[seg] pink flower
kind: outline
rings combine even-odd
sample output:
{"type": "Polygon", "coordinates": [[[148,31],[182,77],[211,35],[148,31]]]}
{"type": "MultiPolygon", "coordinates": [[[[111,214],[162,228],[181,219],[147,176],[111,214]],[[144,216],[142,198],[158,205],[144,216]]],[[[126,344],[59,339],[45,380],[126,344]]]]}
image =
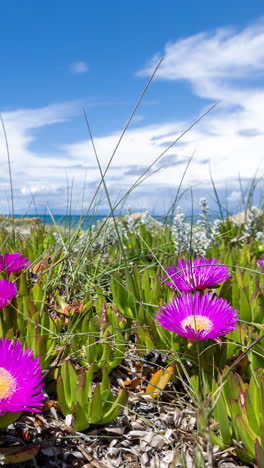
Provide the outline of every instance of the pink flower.
{"type": "Polygon", "coordinates": [[[18,294],[17,289],[16,283],[11,282],[7,280],[0,280],[0,309],[1,309],[7,306],[14,297],[18,294]]]}
{"type": "Polygon", "coordinates": [[[7,339],[0,338],[0,415],[10,412],[30,411],[35,412],[39,412],[39,410],[33,407],[43,406],[44,395],[43,392],[43,381],[42,370],[39,363],[39,356],[35,360],[31,349],[22,350],[22,344],[18,342],[13,342],[7,339]]]}
{"type": "Polygon", "coordinates": [[[28,259],[28,258],[17,252],[14,252],[9,254],[9,253],[2,255],[0,255],[0,271],[7,271],[8,276],[9,275],[14,272],[20,271],[22,269],[29,267],[31,263],[28,259]]]}
{"type": "Polygon", "coordinates": [[[189,293],[182,296],[177,297],[172,300],[170,304],[164,304],[155,317],[165,329],[169,330],[189,339],[198,340],[212,339],[218,341],[219,336],[227,334],[231,332],[236,328],[238,321],[237,311],[224,299],[212,295],[207,293],[202,295],[198,290],[194,295],[189,293]]]}
{"type": "Polygon", "coordinates": [[[231,276],[228,267],[220,263],[217,259],[213,258],[209,259],[205,258],[199,258],[192,261],[182,259],[178,261],[177,265],[165,268],[167,275],[165,282],[170,288],[176,291],[182,291],[189,292],[195,290],[202,290],[213,287],[228,279],[231,276]]]}
{"type": "Polygon", "coordinates": [[[264,255],[262,258],[257,261],[259,262],[257,262],[263,272],[264,272],[264,255]]]}

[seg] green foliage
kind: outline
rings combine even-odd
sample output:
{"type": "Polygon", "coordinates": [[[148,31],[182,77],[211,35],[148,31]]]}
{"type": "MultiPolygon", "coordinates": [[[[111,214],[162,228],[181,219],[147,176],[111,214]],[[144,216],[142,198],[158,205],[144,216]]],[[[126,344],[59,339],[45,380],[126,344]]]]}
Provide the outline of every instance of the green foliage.
{"type": "Polygon", "coordinates": [[[6,428],[7,427],[11,424],[12,424],[21,416],[22,412],[18,412],[14,413],[10,412],[8,412],[3,415],[0,415],[0,429],[6,428]]]}
{"type": "Polygon", "coordinates": [[[92,424],[106,424],[110,422],[120,415],[123,410],[128,398],[128,394],[125,390],[121,390],[115,397],[110,390],[111,386],[109,378],[109,374],[110,370],[109,366],[105,365],[102,370],[102,378],[101,382],[96,384],[93,390],[93,378],[96,367],[92,364],[88,370],[82,369],[77,374],[73,366],[69,361],[65,361],[62,365],[61,370],[61,374],[58,380],[57,385],[58,400],[61,410],[65,416],[69,414],[73,416],[73,424],[76,430],[81,431],[85,430],[92,424]]]}
{"type": "MultiPolygon", "coordinates": [[[[160,306],[171,301],[174,293],[163,283],[164,267],[177,261],[174,242],[170,227],[155,226],[150,229],[147,224],[137,224],[132,229],[127,221],[120,229],[122,249],[118,242],[118,236],[113,234],[113,229],[98,228],[87,232],[56,231],[56,235],[38,224],[27,237],[16,233],[15,237],[5,230],[0,231],[1,253],[17,251],[31,259],[33,274],[28,271],[12,275],[11,280],[16,281],[19,293],[9,306],[0,311],[0,336],[19,339],[25,347],[33,349],[35,356],[39,355],[43,369],[49,369],[49,378],[57,377],[57,395],[63,415],[72,415],[75,429],[81,431],[93,424],[106,424],[119,415],[126,403],[128,396],[124,389],[115,396],[111,389],[110,372],[123,363],[132,347],[140,361],[149,350],[158,350],[167,356],[167,364],[177,363],[176,387],[181,383],[199,412],[198,429],[200,434],[205,437],[212,413],[219,430],[210,433],[212,442],[224,448],[233,445],[233,439],[243,444],[235,449],[237,454],[244,462],[255,461],[260,467],[264,456],[263,426],[264,364],[264,339],[251,346],[263,331],[264,315],[264,276],[256,263],[264,251],[264,247],[253,238],[242,241],[243,228],[227,220],[219,226],[220,234],[207,251],[207,258],[214,257],[231,268],[232,275],[230,279],[215,289],[214,293],[230,302],[239,312],[240,322],[238,328],[221,340],[221,344],[206,341],[193,344],[160,326],[155,316],[160,306]],[[220,391],[221,376],[232,367],[230,372],[220,391]],[[235,361],[243,352],[245,357],[235,366],[235,361]],[[212,401],[217,403],[212,411],[212,401]]],[[[196,466],[204,466],[201,454],[197,451],[196,466]]],[[[54,397],[54,382],[46,390],[54,397]]],[[[0,271],[1,278],[5,278],[5,273],[0,271]]]]}
{"type": "Polygon", "coordinates": [[[233,440],[241,443],[236,450],[239,457],[245,462],[256,461],[264,451],[264,429],[263,425],[264,417],[264,377],[263,368],[252,373],[249,383],[245,382],[238,374],[229,375],[223,385],[214,410],[214,417],[219,425],[219,431],[222,447],[231,445],[233,440]]]}
{"type": "MultiPolygon", "coordinates": [[[[122,317],[118,320],[117,314],[111,303],[104,303],[101,298],[98,298],[94,307],[89,298],[81,306],[82,311],[76,314],[76,311],[69,312],[67,330],[61,337],[60,341],[62,345],[70,344],[71,352],[78,360],[82,366],[88,367],[92,362],[96,370],[100,369],[107,363],[110,369],[117,367],[124,359],[126,347],[126,340],[124,336],[122,317]]],[[[56,298],[61,304],[61,299],[57,296],[56,298]]],[[[67,304],[66,307],[71,307],[67,304]]]]}

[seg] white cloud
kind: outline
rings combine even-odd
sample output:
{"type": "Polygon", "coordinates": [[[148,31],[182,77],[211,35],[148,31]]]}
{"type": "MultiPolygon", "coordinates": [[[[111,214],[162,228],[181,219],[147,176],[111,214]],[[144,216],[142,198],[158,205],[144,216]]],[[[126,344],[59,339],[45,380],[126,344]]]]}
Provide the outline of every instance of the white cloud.
{"type": "Polygon", "coordinates": [[[79,62],[75,62],[71,64],[70,68],[72,73],[78,74],[85,73],[89,70],[88,64],[85,62],[81,61],[79,62]]]}
{"type": "MultiPolygon", "coordinates": [[[[210,159],[214,177],[218,183],[224,183],[227,178],[241,176],[246,178],[253,174],[257,167],[261,167],[264,156],[264,135],[263,122],[264,88],[263,82],[264,70],[264,20],[238,31],[233,28],[224,28],[209,32],[205,32],[169,43],[165,47],[164,54],[157,54],[147,64],[137,75],[144,76],[149,76],[159,57],[164,55],[164,59],[156,75],[156,79],[173,81],[182,80],[190,82],[194,95],[219,102],[217,108],[210,114],[183,139],[188,143],[184,150],[196,147],[196,158],[204,157],[210,159]]],[[[195,172],[190,169],[191,174],[195,172]]]]}
{"type": "Polygon", "coordinates": [[[157,73],[156,78],[168,80],[185,80],[191,83],[194,90],[199,96],[238,103],[245,91],[253,96],[257,93],[242,81],[248,78],[253,79],[263,76],[264,70],[264,20],[238,31],[232,28],[224,28],[211,32],[205,32],[169,43],[165,47],[164,53],[155,55],[142,70],[138,72],[138,76],[149,76],[157,63],[162,54],[164,59],[157,73]],[[230,84],[240,79],[240,85],[232,88],[230,84]],[[235,94],[230,93],[231,89],[235,94]]]}
{"type": "MultiPolygon", "coordinates": [[[[249,138],[244,139],[245,144],[242,149],[244,156],[248,157],[243,148],[250,150],[250,158],[254,148],[257,152],[253,157],[259,162],[264,156],[261,147],[263,140],[263,122],[264,88],[263,84],[264,68],[264,21],[262,20],[238,32],[233,28],[224,28],[211,32],[205,32],[165,45],[164,59],[156,75],[156,79],[173,81],[182,80],[190,83],[193,93],[198,96],[218,103],[216,110],[206,118],[202,136],[203,142],[207,141],[206,137],[211,132],[218,137],[214,140],[220,157],[225,157],[231,161],[235,159],[232,150],[241,147],[241,141],[237,133],[243,131],[245,137],[251,131],[259,134],[260,138],[250,149],[249,138]],[[230,146],[229,154],[225,151],[227,141],[230,146]],[[221,134],[223,141],[218,141],[221,134]],[[205,126],[209,126],[207,133],[205,126]]],[[[150,61],[137,75],[143,76],[149,75],[159,55],[155,55],[150,61]]],[[[198,152],[201,149],[199,140],[198,152]]],[[[239,163],[243,162],[239,157],[239,163]]]]}
{"type": "Polygon", "coordinates": [[[227,196],[229,202],[234,202],[241,201],[242,197],[242,195],[241,191],[233,190],[228,197],[227,196]]]}
{"type": "MultiPolygon", "coordinates": [[[[15,200],[15,207],[16,211],[25,210],[33,194],[37,194],[43,192],[46,186],[46,194],[52,194],[52,184],[59,185],[66,185],[66,172],[69,162],[66,158],[48,155],[44,157],[36,152],[31,150],[31,144],[37,139],[34,129],[65,122],[74,116],[79,108],[79,102],[68,102],[60,104],[56,104],[40,108],[32,109],[24,109],[8,112],[3,112],[2,116],[4,123],[8,141],[11,163],[11,167],[15,200]]],[[[7,212],[9,209],[7,200],[10,199],[10,189],[7,158],[2,127],[0,127],[0,162],[1,166],[0,191],[0,212],[7,212]]]]}
{"type": "Polygon", "coordinates": [[[48,184],[38,184],[34,183],[30,185],[21,186],[21,194],[24,195],[46,194],[56,194],[60,191],[61,187],[57,186],[56,185],[47,183],[48,184]]]}

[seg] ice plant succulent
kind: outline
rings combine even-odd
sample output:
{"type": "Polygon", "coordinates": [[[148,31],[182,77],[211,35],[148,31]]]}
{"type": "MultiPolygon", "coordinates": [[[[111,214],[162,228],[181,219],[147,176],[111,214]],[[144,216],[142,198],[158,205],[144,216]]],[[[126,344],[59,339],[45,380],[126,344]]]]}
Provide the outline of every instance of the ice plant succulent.
{"type": "Polygon", "coordinates": [[[39,357],[34,359],[32,349],[22,350],[22,344],[18,342],[13,342],[10,340],[0,338],[0,414],[1,416],[8,412],[14,413],[22,411],[39,412],[39,409],[35,408],[43,405],[44,396],[43,391],[43,381],[42,370],[39,363],[39,357]]]}
{"type": "Polygon", "coordinates": [[[218,337],[232,332],[236,327],[238,320],[237,311],[224,299],[214,296],[209,293],[201,294],[198,290],[194,295],[189,293],[175,298],[168,304],[164,304],[160,309],[155,317],[160,322],[161,326],[186,338],[192,340],[199,340],[212,339],[219,342],[218,337]]]}
{"type": "Polygon", "coordinates": [[[0,280],[0,309],[1,309],[7,306],[14,297],[18,294],[17,289],[16,283],[11,282],[7,280],[0,280]]]}
{"type": "Polygon", "coordinates": [[[9,253],[2,255],[0,255],[0,271],[6,271],[9,276],[11,273],[19,271],[30,266],[31,263],[28,258],[17,252],[12,252],[14,253],[9,253]]]}
{"type": "Polygon", "coordinates": [[[230,271],[227,267],[214,258],[209,259],[205,258],[199,258],[192,261],[183,259],[179,260],[177,264],[175,264],[170,267],[165,267],[167,275],[165,282],[172,290],[188,292],[195,290],[204,290],[215,286],[226,280],[230,277],[230,271]]]}

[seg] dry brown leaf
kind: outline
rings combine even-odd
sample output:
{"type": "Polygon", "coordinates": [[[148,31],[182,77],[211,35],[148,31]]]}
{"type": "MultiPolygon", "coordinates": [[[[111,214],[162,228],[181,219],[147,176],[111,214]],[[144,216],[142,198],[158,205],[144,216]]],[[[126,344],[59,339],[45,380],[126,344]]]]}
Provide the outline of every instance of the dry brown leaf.
{"type": "Polygon", "coordinates": [[[123,383],[126,388],[131,390],[136,388],[139,387],[142,382],[142,378],[140,377],[136,377],[133,379],[124,381],[123,383]]]}
{"type": "Polygon", "coordinates": [[[161,392],[161,391],[165,389],[172,376],[175,374],[176,368],[176,364],[174,364],[170,366],[164,371],[163,369],[159,369],[152,377],[146,389],[146,393],[151,395],[153,399],[154,398],[157,398],[161,392]]]}

